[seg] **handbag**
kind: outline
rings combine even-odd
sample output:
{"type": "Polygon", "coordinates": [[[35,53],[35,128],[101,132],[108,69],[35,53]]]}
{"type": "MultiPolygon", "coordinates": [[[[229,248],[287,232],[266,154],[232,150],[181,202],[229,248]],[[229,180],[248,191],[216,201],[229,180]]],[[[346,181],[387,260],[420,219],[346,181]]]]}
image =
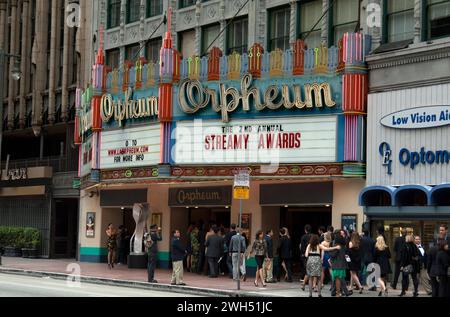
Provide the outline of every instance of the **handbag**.
{"type": "Polygon", "coordinates": [[[407,266],[403,268],[403,272],[409,274],[409,273],[413,273],[414,272],[414,268],[412,264],[411,264],[407,265],[407,266]]]}

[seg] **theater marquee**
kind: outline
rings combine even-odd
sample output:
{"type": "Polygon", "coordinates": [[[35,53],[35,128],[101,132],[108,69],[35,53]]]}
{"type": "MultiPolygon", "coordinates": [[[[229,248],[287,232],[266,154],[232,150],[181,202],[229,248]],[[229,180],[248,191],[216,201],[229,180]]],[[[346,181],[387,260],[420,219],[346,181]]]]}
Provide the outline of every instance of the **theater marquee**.
{"type": "Polygon", "coordinates": [[[208,121],[202,120],[177,123],[172,135],[174,143],[172,154],[173,161],[177,164],[221,164],[276,163],[336,162],[337,148],[337,116],[332,116],[312,117],[275,118],[244,120],[235,120],[228,124],[222,124],[216,121],[208,121]]]}

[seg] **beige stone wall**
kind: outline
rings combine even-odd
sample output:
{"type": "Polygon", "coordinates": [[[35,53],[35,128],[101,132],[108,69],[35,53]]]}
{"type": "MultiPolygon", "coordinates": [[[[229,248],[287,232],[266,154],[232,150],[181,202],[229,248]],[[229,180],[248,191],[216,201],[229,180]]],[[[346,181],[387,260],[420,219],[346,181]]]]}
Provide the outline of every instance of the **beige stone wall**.
{"type": "Polygon", "coordinates": [[[100,200],[99,196],[95,195],[91,198],[89,195],[89,191],[81,191],[80,202],[80,207],[79,234],[80,243],[82,247],[101,247],[105,246],[101,244],[103,232],[105,226],[102,217],[102,208],[100,208],[100,200]],[[86,216],[88,212],[96,212],[95,227],[95,238],[86,238],[86,216]]]}
{"type": "Polygon", "coordinates": [[[364,180],[334,180],[333,196],[332,217],[332,224],[334,228],[341,228],[341,214],[357,214],[357,227],[358,231],[362,231],[362,225],[364,221],[364,217],[363,210],[358,204],[358,199],[360,191],[364,188],[365,184],[364,180]]]}

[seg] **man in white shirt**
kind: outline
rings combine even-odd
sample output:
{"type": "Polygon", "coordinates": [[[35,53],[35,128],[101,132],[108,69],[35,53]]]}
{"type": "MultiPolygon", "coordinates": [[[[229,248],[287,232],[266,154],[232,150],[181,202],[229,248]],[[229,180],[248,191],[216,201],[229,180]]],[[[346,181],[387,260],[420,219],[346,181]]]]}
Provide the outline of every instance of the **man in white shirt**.
{"type": "Polygon", "coordinates": [[[421,237],[419,236],[415,236],[415,243],[419,251],[419,255],[420,275],[419,273],[420,283],[424,289],[427,293],[429,296],[432,292],[432,290],[430,278],[428,274],[426,266],[427,260],[427,255],[425,250],[422,244],[421,243],[421,237]]]}

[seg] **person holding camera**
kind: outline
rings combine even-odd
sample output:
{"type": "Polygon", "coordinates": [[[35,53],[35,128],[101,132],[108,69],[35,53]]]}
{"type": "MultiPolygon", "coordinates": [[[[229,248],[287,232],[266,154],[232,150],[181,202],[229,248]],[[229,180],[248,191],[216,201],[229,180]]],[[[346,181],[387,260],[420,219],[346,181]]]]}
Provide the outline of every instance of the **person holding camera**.
{"type": "Polygon", "coordinates": [[[148,255],[148,264],[147,268],[148,274],[148,283],[159,283],[154,278],[154,273],[156,268],[158,248],[156,243],[162,240],[161,233],[161,229],[156,225],[152,225],[150,228],[150,232],[146,234],[145,238],[147,251],[148,255]]]}

